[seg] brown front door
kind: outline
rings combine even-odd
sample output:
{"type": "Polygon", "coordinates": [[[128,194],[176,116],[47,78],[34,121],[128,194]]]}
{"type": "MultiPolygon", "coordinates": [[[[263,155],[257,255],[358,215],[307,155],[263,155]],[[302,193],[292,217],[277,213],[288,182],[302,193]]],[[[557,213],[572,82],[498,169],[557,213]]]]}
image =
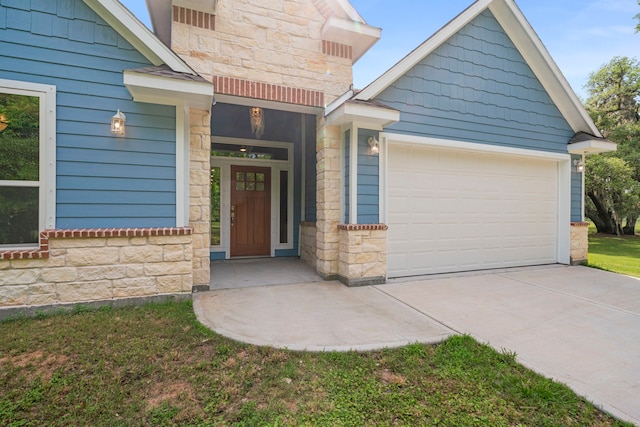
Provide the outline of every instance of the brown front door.
{"type": "Polygon", "coordinates": [[[270,168],[242,166],[231,166],[231,249],[231,257],[244,256],[259,256],[270,255],[271,193],[271,183],[270,168]]]}

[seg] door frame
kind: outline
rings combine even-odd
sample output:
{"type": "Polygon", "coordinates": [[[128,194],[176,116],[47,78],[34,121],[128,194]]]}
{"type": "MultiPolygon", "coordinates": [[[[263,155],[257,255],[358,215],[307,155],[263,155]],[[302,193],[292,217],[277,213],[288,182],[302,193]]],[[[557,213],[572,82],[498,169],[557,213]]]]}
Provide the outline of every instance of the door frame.
{"type": "Polygon", "coordinates": [[[216,143],[243,146],[256,146],[261,147],[284,148],[288,150],[288,160],[270,160],[227,157],[210,157],[210,167],[220,167],[220,222],[221,228],[220,245],[210,247],[210,251],[219,253],[224,252],[224,259],[230,259],[230,247],[231,243],[230,230],[231,184],[231,165],[246,166],[267,167],[271,168],[271,207],[270,256],[275,257],[277,250],[289,250],[294,248],[294,229],[293,225],[294,205],[294,143],[223,137],[211,137],[211,142],[216,143]],[[280,243],[280,171],[286,171],[289,176],[288,183],[287,230],[287,243],[280,243]]]}

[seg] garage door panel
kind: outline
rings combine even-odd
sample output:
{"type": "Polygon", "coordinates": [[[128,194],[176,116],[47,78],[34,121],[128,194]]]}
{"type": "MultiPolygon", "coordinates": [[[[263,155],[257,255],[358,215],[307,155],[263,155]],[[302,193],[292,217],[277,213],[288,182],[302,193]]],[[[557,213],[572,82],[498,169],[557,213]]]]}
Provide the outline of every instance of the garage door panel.
{"type": "Polygon", "coordinates": [[[557,161],[531,159],[390,144],[388,163],[388,218],[389,230],[388,251],[389,273],[390,277],[551,263],[556,262],[557,226],[557,161]]]}

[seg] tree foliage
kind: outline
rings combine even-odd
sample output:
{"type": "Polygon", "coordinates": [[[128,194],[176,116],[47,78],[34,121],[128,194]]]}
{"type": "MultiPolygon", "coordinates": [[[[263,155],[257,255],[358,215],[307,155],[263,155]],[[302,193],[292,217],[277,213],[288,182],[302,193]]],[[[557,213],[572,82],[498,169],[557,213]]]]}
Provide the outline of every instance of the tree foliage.
{"type": "Polygon", "coordinates": [[[589,199],[586,205],[586,215],[595,222],[598,232],[612,234],[634,234],[637,220],[640,215],[640,110],[640,61],[626,57],[616,57],[591,75],[586,86],[589,96],[586,102],[586,106],[595,123],[605,137],[618,144],[618,152],[593,156],[587,160],[586,193],[589,199]]]}

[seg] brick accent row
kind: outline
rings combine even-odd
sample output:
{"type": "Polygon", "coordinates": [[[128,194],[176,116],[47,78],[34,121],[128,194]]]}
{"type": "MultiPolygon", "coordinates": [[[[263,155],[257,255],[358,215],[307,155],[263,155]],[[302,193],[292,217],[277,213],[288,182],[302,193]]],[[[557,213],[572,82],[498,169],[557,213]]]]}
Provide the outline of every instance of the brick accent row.
{"type": "Polygon", "coordinates": [[[573,227],[588,227],[590,224],[587,222],[572,222],[571,225],[573,227]]]}
{"type": "Polygon", "coordinates": [[[219,76],[213,76],[213,82],[216,93],[221,94],[251,98],[300,105],[316,107],[324,107],[324,92],[295,88],[272,84],[258,82],[235,78],[219,76]]]}
{"type": "Polygon", "coordinates": [[[384,224],[339,224],[338,227],[339,230],[356,231],[360,231],[364,230],[371,231],[384,230],[388,230],[388,225],[384,224]]]}
{"type": "Polygon", "coordinates": [[[39,247],[36,249],[12,250],[0,250],[0,260],[39,259],[44,259],[49,258],[49,238],[61,239],[66,238],[100,238],[123,237],[175,236],[191,235],[193,231],[191,227],[181,227],[179,228],[115,228],[93,229],[83,229],[45,230],[40,233],[39,238],[39,247]]]}
{"type": "Polygon", "coordinates": [[[210,30],[215,30],[215,15],[210,13],[199,11],[177,6],[173,6],[173,21],[188,25],[210,30]]]}
{"type": "Polygon", "coordinates": [[[352,46],[347,45],[329,41],[323,40],[322,45],[323,53],[327,55],[343,58],[349,59],[353,59],[353,51],[352,46]]]}

